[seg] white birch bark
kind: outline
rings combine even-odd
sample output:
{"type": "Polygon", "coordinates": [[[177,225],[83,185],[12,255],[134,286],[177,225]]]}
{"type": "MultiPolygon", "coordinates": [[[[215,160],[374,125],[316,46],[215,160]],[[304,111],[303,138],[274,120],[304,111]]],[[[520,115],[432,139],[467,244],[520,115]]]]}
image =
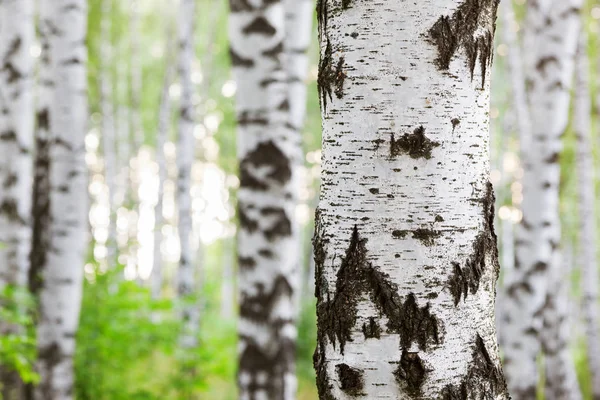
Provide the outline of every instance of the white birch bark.
{"type": "Polygon", "coordinates": [[[5,284],[25,286],[27,281],[31,232],[30,226],[33,137],[34,114],[33,103],[33,60],[30,51],[34,38],[34,6],[31,0],[6,0],[0,3],[0,244],[0,288],[5,284]]]}
{"type": "Polygon", "coordinates": [[[298,166],[303,162],[299,136],[290,126],[290,92],[284,51],[286,37],[284,3],[280,0],[230,0],[231,11],[229,25],[230,51],[234,74],[237,84],[238,156],[240,160],[240,188],[238,192],[238,214],[240,221],[238,240],[238,277],[240,316],[238,327],[239,340],[239,363],[238,374],[239,398],[247,400],[262,398],[293,399],[296,393],[295,354],[296,327],[295,294],[298,289],[297,271],[299,262],[298,227],[293,221],[298,195],[298,166]]]}
{"type": "Polygon", "coordinates": [[[511,394],[515,400],[535,398],[538,379],[536,360],[540,350],[540,332],[547,291],[546,277],[556,259],[560,238],[560,227],[558,203],[560,171],[559,158],[562,148],[561,137],[568,123],[570,91],[577,41],[581,22],[579,11],[582,0],[542,0],[528,3],[528,11],[525,23],[525,46],[528,50],[525,67],[530,109],[531,135],[528,149],[522,152],[522,161],[524,170],[523,185],[523,218],[516,232],[516,261],[513,278],[507,288],[506,309],[509,317],[505,323],[506,340],[505,357],[505,368],[511,394]]]}
{"type": "Polygon", "coordinates": [[[579,197],[579,235],[581,265],[582,311],[585,335],[587,343],[587,355],[592,381],[593,399],[600,399],[600,311],[598,307],[599,295],[598,281],[599,277],[597,252],[596,207],[595,185],[596,181],[592,149],[591,128],[591,113],[592,109],[590,88],[588,50],[588,38],[584,27],[580,36],[576,67],[573,125],[577,136],[577,146],[576,161],[579,197]]]}
{"type": "Polygon", "coordinates": [[[163,214],[164,184],[168,176],[164,147],[167,139],[171,124],[171,108],[169,90],[173,78],[175,66],[173,62],[167,61],[159,108],[158,125],[156,141],[155,157],[158,168],[158,179],[157,202],[155,206],[154,241],[154,248],[153,265],[151,275],[151,289],[153,298],[156,299],[160,298],[163,284],[162,255],[161,248],[162,238],[162,229],[164,222],[163,214]]]}
{"type": "Polygon", "coordinates": [[[193,133],[194,127],[194,111],[193,98],[194,86],[191,79],[191,70],[194,57],[194,29],[195,7],[194,0],[180,0],[178,24],[179,62],[178,70],[181,88],[179,123],[178,129],[177,158],[178,177],[177,183],[178,230],[181,252],[177,276],[177,293],[182,302],[181,307],[182,318],[184,322],[184,332],[181,338],[183,348],[195,347],[197,343],[196,339],[199,321],[199,309],[193,302],[185,298],[196,293],[194,260],[193,253],[193,239],[191,199],[191,175],[194,158],[195,142],[193,133]]]}
{"type": "Polygon", "coordinates": [[[222,251],[222,269],[221,298],[220,308],[221,310],[221,316],[227,320],[232,319],[235,315],[235,242],[234,238],[224,238],[222,241],[223,250],[222,251]]]}
{"type": "Polygon", "coordinates": [[[107,242],[106,241],[108,267],[110,268],[116,264],[117,246],[116,215],[117,202],[115,201],[117,177],[117,167],[115,135],[115,127],[113,103],[113,92],[112,75],[110,72],[110,68],[112,61],[112,45],[111,34],[112,16],[111,12],[112,8],[112,0],[103,0],[102,4],[100,48],[100,99],[102,115],[101,127],[104,163],[104,167],[105,179],[108,190],[109,206],[109,220],[107,242]]]}
{"type": "Polygon", "coordinates": [[[323,164],[321,196],[316,221],[315,248],[318,325],[318,345],[314,356],[320,399],[508,399],[499,359],[494,317],[495,285],[499,270],[494,221],[494,194],[489,178],[489,84],[497,3],[493,0],[370,3],[353,0],[324,0],[318,5],[321,51],[319,79],[323,125],[323,164]]]}
{"type": "MultiPolygon", "coordinates": [[[[570,330],[569,305],[570,307],[569,288],[571,265],[561,261],[553,264],[548,274],[548,291],[544,314],[543,329],[541,333],[545,367],[545,400],[581,400],[582,396],[577,377],[574,363],[569,345],[570,330]]],[[[568,262],[573,260],[564,259],[568,262]]]]}
{"type": "Polygon", "coordinates": [[[131,96],[131,120],[133,143],[134,148],[138,151],[144,142],[144,133],[141,109],[142,81],[143,71],[140,56],[140,19],[139,0],[132,0],[130,6],[130,21],[129,25],[130,33],[130,44],[131,48],[130,57],[130,75],[131,83],[130,88],[131,96]]]}
{"type": "Polygon", "coordinates": [[[37,366],[41,379],[35,394],[37,400],[68,400],[73,398],[74,385],[73,360],[80,307],[87,225],[87,176],[84,157],[87,116],[86,86],[87,80],[86,71],[87,55],[85,46],[87,27],[87,2],[83,0],[58,0],[44,4],[43,21],[47,26],[50,36],[49,43],[52,86],[48,111],[51,142],[49,152],[51,162],[50,175],[50,250],[47,255],[46,269],[42,272],[43,282],[40,292],[40,309],[38,329],[38,359],[37,366]]]}

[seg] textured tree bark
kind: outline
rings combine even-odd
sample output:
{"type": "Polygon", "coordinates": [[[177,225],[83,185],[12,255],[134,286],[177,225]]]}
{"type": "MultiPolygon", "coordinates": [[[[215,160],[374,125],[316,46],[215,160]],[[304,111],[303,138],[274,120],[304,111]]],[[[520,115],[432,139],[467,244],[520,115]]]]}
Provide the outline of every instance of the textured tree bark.
{"type": "Polygon", "coordinates": [[[102,0],[102,7],[101,23],[100,92],[100,98],[102,114],[102,123],[101,127],[102,131],[105,180],[108,188],[109,208],[109,220],[108,233],[106,245],[107,249],[107,263],[109,268],[116,266],[117,246],[116,215],[117,204],[115,200],[117,171],[114,112],[113,105],[113,92],[112,75],[110,72],[110,66],[113,59],[112,54],[111,26],[112,18],[112,0],[102,0]]]}
{"type": "Polygon", "coordinates": [[[295,342],[297,334],[295,323],[295,294],[298,287],[297,271],[299,262],[298,227],[293,221],[297,202],[298,167],[302,161],[299,135],[290,122],[290,88],[285,57],[285,9],[282,0],[231,0],[229,29],[231,58],[237,85],[238,154],[240,161],[240,188],[238,192],[238,212],[240,223],[238,246],[240,320],[238,324],[239,341],[239,357],[238,382],[240,399],[293,399],[296,391],[295,362],[295,342]]]}
{"type": "Polygon", "coordinates": [[[577,153],[576,161],[579,196],[580,256],[581,266],[582,309],[589,367],[592,378],[592,390],[594,399],[600,399],[600,320],[600,312],[598,305],[599,298],[596,217],[595,174],[591,134],[591,113],[592,109],[591,100],[589,72],[590,67],[587,53],[588,49],[588,38],[584,27],[581,32],[576,64],[576,72],[574,98],[574,113],[573,124],[577,137],[577,153]]]}
{"type": "Polygon", "coordinates": [[[155,206],[154,241],[154,245],[153,266],[151,274],[151,289],[153,298],[156,299],[160,298],[163,284],[162,257],[161,247],[162,239],[162,229],[164,221],[163,214],[164,183],[168,176],[164,147],[167,139],[171,124],[171,107],[169,91],[173,78],[175,66],[173,62],[167,61],[159,108],[158,127],[157,131],[155,155],[156,162],[158,166],[158,179],[157,202],[155,206]]]}
{"type": "Polygon", "coordinates": [[[193,243],[193,238],[191,206],[191,175],[194,158],[195,143],[193,134],[194,126],[194,117],[193,96],[194,88],[191,78],[191,69],[194,56],[194,49],[193,44],[195,7],[194,0],[182,0],[180,4],[178,24],[179,58],[179,74],[181,89],[179,127],[177,155],[178,178],[177,185],[178,229],[181,251],[178,272],[177,294],[183,302],[181,306],[182,318],[185,322],[184,332],[181,338],[182,346],[186,348],[195,347],[197,343],[196,335],[199,321],[199,311],[197,305],[185,298],[195,293],[196,288],[195,279],[194,257],[192,253],[193,243]]]}
{"type": "MultiPolygon", "coordinates": [[[[32,165],[34,109],[33,96],[33,60],[29,51],[34,39],[34,5],[32,0],[7,0],[0,3],[0,244],[0,291],[7,285],[23,288],[27,287],[27,276],[29,268],[29,254],[31,243],[31,203],[32,195],[31,182],[33,174],[32,165]]],[[[22,383],[17,371],[9,371],[0,365],[0,398],[7,400],[16,400],[21,398],[22,383]]],[[[17,334],[21,328],[18,324],[10,324],[0,320],[0,335],[17,334]]]]}
{"type": "Polygon", "coordinates": [[[49,226],[50,243],[45,266],[42,272],[43,284],[39,292],[38,357],[37,366],[41,380],[35,395],[36,399],[53,400],[68,400],[73,398],[74,387],[73,359],[80,307],[87,223],[87,177],[84,156],[87,115],[86,86],[87,81],[86,70],[87,57],[85,45],[87,25],[87,4],[85,0],[59,0],[51,2],[43,2],[40,10],[41,20],[48,38],[50,63],[49,77],[52,83],[49,89],[48,117],[50,133],[49,157],[51,164],[49,176],[50,189],[49,226]]]}
{"type": "Polygon", "coordinates": [[[320,90],[323,125],[322,191],[316,219],[315,249],[318,323],[318,343],[314,357],[320,399],[381,398],[414,399],[508,399],[499,357],[494,320],[495,283],[499,272],[498,254],[494,227],[494,194],[489,178],[489,80],[497,5],[496,0],[439,0],[427,2],[388,2],[384,6],[366,2],[323,0],[318,4],[321,51],[318,82],[320,90]]]}
{"type": "Polygon", "coordinates": [[[540,350],[540,332],[546,300],[546,279],[548,272],[553,269],[552,263],[557,262],[557,253],[560,241],[560,228],[558,200],[560,172],[559,157],[562,148],[561,137],[567,126],[569,110],[569,95],[580,23],[579,9],[581,5],[581,0],[558,1],[547,0],[528,3],[528,12],[525,24],[525,44],[529,50],[526,59],[526,79],[528,90],[532,131],[528,150],[521,152],[524,170],[522,211],[524,216],[516,232],[516,263],[513,278],[507,288],[506,307],[510,317],[505,323],[506,338],[505,367],[511,394],[515,400],[535,398],[538,379],[536,360],[540,350]]]}

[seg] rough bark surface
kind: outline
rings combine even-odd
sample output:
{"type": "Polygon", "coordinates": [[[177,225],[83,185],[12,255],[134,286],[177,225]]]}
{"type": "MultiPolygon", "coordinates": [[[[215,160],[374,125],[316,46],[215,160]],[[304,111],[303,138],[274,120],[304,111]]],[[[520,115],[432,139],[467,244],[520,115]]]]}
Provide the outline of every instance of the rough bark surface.
{"type": "Polygon", "coordinates": [[[505,301],[508,317],[505,323],[506,340],[505,357],[505,368],[511,394],[515,400],[535,398],[538,379],[536,360],[540,350],[540,332],[546,300],[546,278],[554,263],[558,261],[557,254],[560,238],[560,228],[558,200],[560,172],[559,157],[562,148],[561,137],[568,123],[570,90],[581,18],[579,12],[582,0],[546,0],[528,2],[528,11],[525,23],[525,45],[529,49],[525,59],[525,65],[531,126],[531,133],[528,150],[521,152],[524,171],[523,184],[523,218],[516,232],[516,261],[514,273],[508,286],[505,301]]]}
{"type": "Polygon", "coordinates": [[[285,58],[285,9],[282,0],[249,1],[245,0],[231,0],[229,32],[231,46],[230,51],[235,77],[238,85],[236,108],[238,124],[238,154],[240,161],[240,188],[238,192],[238,213],[240,224],[238,240],[240,308],[239,333],[239,363],[238,382],[241,399],[294,399],[296,390],[295,364],[296,314],[294,307],[298,281],[294,279],[299,263],[299,250],[296,225],[293,221],[297,201],[298,167],[303,161],[297,130],[290,126],[290,89],[285,58]]]}
{"type": "Polygon", "coordinates": [[[588,47],[588,37],[586,32],[583,28],[580,37],[576,66],[573,125],[577,136],[577,149],[576,164],[578,181],[579,201],[579,235],[581,273],[582,303],[582,313],[587,344],[587,355],[592,381],[593,399],[600,399],[600,336],[599,282],[597,248],[596,207],[596,197],[595,193],[596,173],[594,166],[593,147],[592,142],[591,113],[592,109],[589,77],[590,69],[589,60],[587,55],[588,47]]]}
{"type": "Polygon", "coordinates": [[[87,115],[86,88],[87,79],[86,72],[87,55],[85,45],[87,26],[87,4],[85,0],[58,0],[51,2],[42,2],[40,11],[41,23],[46,36],[43,44],[48,44],[49,66],[48,78],[51,83],[48,87],[47,121],[49,128],[49,157],[51,165],[49,176],[49,244],[44,267],[41,272],[42,282],[39,292],[38,355],[37,369],[40,375],[40,383],[36,389],[35,398],[41,400],[68,400],[73,398],[74,387],[73,360],[80,307],[87,223],[87,176],[84,158],[87,115]]]}
{"type": "Polygon", "coordinates": [[[384,7],[367,2],[321,0],[317,6],[321,49],[319,80],[323,125],[322,191],[316,218],[315,247],[318,342],[314,357],[320,399],[433,399],[454,400],[508,399],[499,359],[494,322],[495,284],[499,270],[494,221],[494,194],[489,179],[489,78],[497,1],[388,2],[384,7]]]}
{"type": "Polygon", "coordinates": [[[179,62],[178,69],[181,88],[177,159],[178,174],[177,185],[178,228],[181,252],[177,274],[177,294],[182,301],[181,308],[182,318],[184,322],[184,332],[181,338],[182,344],[186,348],[195,347],[197,341],[196,336],[199,320],[199,311],[195,304],[186,298],[194,294],[196,289],[193,250],[193,240],[191,198],[191,177],[195,146],[194,134],[194,109],[192,100],[194,88],[191,78],[191,70],[194,57],[194,49],[193,44],[195,7],[194,0],[182,0],[180,4],[178,24],[179,62]]]}

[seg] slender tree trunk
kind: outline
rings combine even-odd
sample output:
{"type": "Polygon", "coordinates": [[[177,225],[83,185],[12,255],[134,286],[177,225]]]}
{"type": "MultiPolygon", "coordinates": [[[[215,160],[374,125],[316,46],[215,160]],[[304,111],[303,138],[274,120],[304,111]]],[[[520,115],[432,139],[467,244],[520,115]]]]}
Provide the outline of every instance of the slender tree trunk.
{"type": "Polygon", "coordinates": [[[290,93],[285,56],[285,10],[282,0],[251,2],[244,0],[231,0],[229,29],[231,58],[237,85],[238,154],[240,161],[240,188],[238,192],[238,212],[240,223],[238,238],[238,262],[240,317],[238,332],[240,338],[238,380],[240,399],[266,398],[287,400],[295,397],[297,383],[295,375],[296,303],[295,294],[298,288],[297,270],[299,262],[298,227],[293,221],[297,202],[298,168],[303,159],[297,130],[290,125],[290,93]]]}
{"type": "Polygon", "coordinates": [[[112,75],[110,69],[112,61],[112,42],[111,38],[112,4],[112,0],[103,0],[102,5],[101,26],[100,89],[100,98],[102,114],[102,131],[105,178],[108,190],[109,220],[108,233],[106,245],[107,249],[107,262],[109,269],[116,264],[117,248],[116,213],[117,204],[115,200],[117,169],[115,134],[115,128],[113,104],[113,92],[112,75]]]}
{"type": "Polygon", "coordinates": [[[131,83],[130,87],[131,99],[131,120],[133,144],[137,153],[144,142],[144,135],[143,122],[141,110],[142,80],[143,69],[141,64],[139,47],[140,29],[140,19],[139,0],[132,0],[130,7],[130,20],[129,24],[130,32],[130,44],[131,48],[130,55],[130,79],[131,83]]]}
{"type": "Polygon", "coordinates": [[[569,285],[564,282],[569,282],[571,265],[564,262],[557,262],[552,265],[553,269],[548,273],[548,291],[544,315],[542,335],[542,344],[545,357],[545,400],[581,400],[582,396],[577,379],[576,371],[569,346],[570,331],[569,304],[569,285]]]}
{"type": "Polygon", "coordinates": [[[222,241],[223,250],[222,261],[223,270],[222,274],[221,293],[221,315],[226,319],[232,319],[235,315],[235,304],[234,306],[235,298],[235,242],[234,238],[224,238],[222,241]]]}
{"type": "Polygon", "coordinates": [[[528,14],[524,25],[526,30],[525,43],[528,49],[528,56],[526,60],[526,80],[529,91],[530,119],[532,127],[529,148],[521,153],[524,171],[522,212],[524,216],[516,232],[516,261],[513,279],[507,288],[506,307],[510,317],[505,324],[506,339],[505,366],[511,394],[515,400],[535,398],[538,379],[536,360],[540,350],[540,332],[546,300],[548,271],[552,270],[560,242],[560,227],[558,203],[560,171],[559,158],[562,148],[561,137],[568,123],[570,92],[577,38],[581,21],[579,11],[581,0],[546,0],[528,3],[528,14]]]}
{"type": "MultiPolygon", "coordinates": [[[[33,60],[29,51],[34,39],[34,29],[33,0],[7,0],[0,3],[0,244],[0,291],[7,285],[26,288],[29,265],[28,257],[31,243],[31,191],[34,111],[33,96],[33,60]]],[[[17,371],[9,371],[0,366],[0,396],[6,400],[16,400],[21,398],[22,383],[17,371]]],[[[0,321],[0,336],[19,333],[20,326],[0,321]]]]}
{"type": "Polygon", "coordinates": [[[315,248],[318,325],[318,343],[314,358],[320,399],[381,398],[414,399],[508,399],[499,359],[494,317],[495,285],[499,271],[498,254],[494,227],[494,194],[489,178],[489,84],[497,3],[493,0],[481,1],[389,2],[384,5],[365,2],[325,0],[318,5],[321,51],[319,74],[323,128],[322,190],[316,221],[315,248]]]}
{"type": "Polygon", "coordinates": [[[596,182],[592,149],[591,130],[591,99],[589,75],[588,44],[587,34],[584,27],[581,32],[576,67],[574,107],[574,127],[577,137],[577,155],[576,160],[579,195],[580,251],[582,274],[582,310],[587,347],[588,366],[592,376],[592,390],[594,399],[600,399],[600,320],[600,311],[598,307],[599,296],[598,287],[597,230],[596,232],[595,186],[596,182]]]}
{"type": "Polygon", "coordinates": [[[50,246],[43,275],[43,284],[40,291],[40,319],[38,327],[38,368],[41,380],[36,390],[36,400],[67,400],[73,398],[74,382],[73,360],[81,299],[83,268],[86,241],[87,201],[86,170],[84,158],[84,140],[87,122],[86,87],[87,80],[86,71],[87,56],[85,47],[87,26],[87,4],[85,0],[57,0],[43,5],[42,22],[48,27],[52,86],[48,110],[51,142],[49,152],[51,162],[50,175],[50,246]]]}
{"type": "Polygon", "coordinates": [[[153,266],[151,274],[152,295],[154,299],[160,298],[163,284],[162,257],[161,247],[162,239],[162,228],[164,223],[163,212],[164,184],[167,178],[168,174],[164,150],[171,124],[171,106],[169,90],[172,82],[175,66],[173,62],[167,61],[159,108],[159,116],[156,143],[156,162],[158,166],[158,185],[157,202],[155,208],[154,241],[154,249],[153,266]]]}
{"type": "Polygon", "coordinates": [[[177,186],[178,228],[181,250],[178,272],[178,282],[177,293],[183,303],[181,306],[182,318],[185,323],[183,335],[181,339],[184,348],[194,348],[197,344],[197,332],[199,320],[199,311],[194,303],[185,298],[196,293],[194,260],[192,248],[193,239],[191,199],[191,175],[194,158],[195,143],[193,134],[194,126],[194,111],[193,98],[194,86],[191,79],[191,70],[194,57],[194,29],[195,7],[194,0],[181,0],[178,19],[179,63],[179,74],[181,89],[179,127],[177,158],[178,177],[177,186]]]}

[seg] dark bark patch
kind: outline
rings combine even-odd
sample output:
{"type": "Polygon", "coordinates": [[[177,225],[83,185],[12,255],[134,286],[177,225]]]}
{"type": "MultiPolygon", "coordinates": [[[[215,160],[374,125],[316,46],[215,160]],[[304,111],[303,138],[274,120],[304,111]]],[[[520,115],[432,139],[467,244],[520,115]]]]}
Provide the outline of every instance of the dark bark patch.
{"type": "Polygon", "coordinates": [[[461,49],[465,52],[472,77],[479,58],[482,80],[482,87],[484,87],[487,70],[492,61],[493,53],[493,38],[495,31],[496,14],[499,0],[465,0],[456,10],[452,16],[441,16],[428,31],[429,37],[437,47],[438,53],[435,63],[440,70],[448,70],[451,61],[455,54],[461,49]]]}
{"type": "Polygon", "coordinates": [[[270,227],[263,232],[269,241],[273,241],[279,238],[283,237],[287,237],[291,235],[292,231],[291,222],[286,213],[284,209],[278,208],[280,209],[275,209],[274,213],[269,215],[274,215],[274,221],[270,227]]]}
{"type": "Polygon", "coordinates": [[[351,0],[342,0],[342,9],[346,10],[346,9],[350,8],[351,4],[351,0]]]}
{"type": "Polygon", "coordinates": [[[259,16],[253,20],[250,24],[243,28],[243,33],[247,35],[252,34],[258,34],[266,36],[273,36],[276,32],[275,28],[264,16],[259,16]]]}
{"type": "Polygon", "coordinates": [[[332,96],[335,92],[336,97],[339,99],[343,98],[343,88],[346,76],[344,72],[344,64],[345,60],[343,56],[338,59],[337,63],[334,64],[331,44],[328,41],[324,54],[322,54],[319,64],[317,83],[323,108],[325,112],[327,107],[327,99],[332,100],[332,96]]]}
{"type": "Polygon", "coordinates": [[[379,189],[377,188],[370,188],[369,191],[372,194],[379,194],[379,189]]]}
{"type": "Polygon", "coordinates": [[[254,268],[257,264],[254,258],[253,257],[249,257],[239,256],[238,259],[238,265],[239,265],[241,269],[250,269],[254,268]]]}
{"type": "Polygon", "coordinates": [[[419,396],[428,371],[424,363],[417,352],[410,352],[403,350],[398,368],[394,372],[394,376],[396,377],[396,381],[401,385],[406,392],[412,396],[419,396]]]}
{"type": "Polygon", "coordinates": [[[246,213],[242,207],[239,207],[238,210],[239,219],[240,227],[245,230],[251,233],[256,232],[259,226],[258,221],[251,219],[246,213]]]}
{"type": "Polygon", "coordinates": [[[259,323],[266,323],[268,322],[273,310],[280,298],[285,297],[291,297],[293,294],[293,289],[286,277],[279,275],[275,280],[273,286],[270,291],[266,291],[264,285],[260,284],[256,284],[257,294],[252,295],[242,294],[240,304],[240,317],[246,319],[259,323]]]}
{"type": "Polygon", "coordinates": [[[367,322],[363,323],[362,330],[365,339],[373,338],[380,339],[381,329],[374,317],[369,317],[367,322]]]}
{"type": "Polygon", "coordinates": [[[406,133],[396,140],[394,135],[392,133],[390,151],[390,155],[394,157],[405,154],[407,154],[414,159],[422,158],[426,159],[430,159],[432,150],[440,145],[439,143],[431,140],[425,136],[425,127],[420,126],[411,134],[406,133]]]}
{"type": "Polygon", "coordinates": [[[37,112],[36,118],[38,127],[38,128],[44,130],[48,130],[49,128],[49,117],[48,110],[49,109],[45,108],[37,112]]]}
{"type": "Polygon", "coordinates": [[[261,191],[265,191],[269,188],[271,181],[281,185],[287,183],[291,177],[291,164],[289,159],[273,141],[270,141],[261,143],[240,162],[240,182],[242,187],[261,191]],[[270,172],[264,177],[259,177],[253,174],[253,169],[258,169],[262,167],[270,167],[270,172]]]}
{"type": "Polygon", "coordinates": [[[428,246],[432,246],[434,243],[434,239],[440,237],[441,233],[438,231],[427,229],[419,228],[412,232],[414,238],[420,240],[424,245],[428,246]]]}
{"type": "Polygon", "coordinates": [[[8,142],[13,142],[17,140],[17,136],[15,131],[13,130],[8,130],[6,131],[0,132],[0,140],[8,142]]]}
{"type": "Polygon", "coordinates": [[[497,238],[494,229],[493,221],[495,215],[494,204],[495,200],[492,184],[488,182],[484,197],[481,201],[483,204],[483,211],[484,223],[483,230],[479,233],[474,242],[472,252],[463,265],[457,262],[452,263],[453,271],[448,281],[447,285],[454,298],[454,303],[457,307],[462,297],[465,301],[469,293],[474,294],[478,291],[481,279],[486,269],[486,258],[489,257],[492,263],[496,279],[499,273],[499,269],[497,243],[497,238]]]}
{"type": "Polygon", "coordinates": [[[451,121],[453,128],[453,132],[454,132],[456,128],[460,125],[460,120],[457,118],[453,118],[451,121]]]}
{"type": "Polygon", "coordinates": [[[262,52],[262,54],[266,57],[277,59],[280,56],[284,49],[284,45],[282,41],[270,49],[268,49],[262,52]]]}
{"type": "Polygon", "coordinates": [[[469,366],[466,374],[458,385],[447,385],[442,391],[441,396],[441,400],[493,400],[497,399],[499,395],[503,394],[508,397],[506,386],[501,368],[492,361],[481,336],[477,333],[473,349],[473,359],[469,366]]]}
{"type": "Polygon", "coordinates": [[[16,174],[12,173],[11,173],[7,175],[3,183],[3,188],[6,189],[13,187],[18,181],[18,177],[16,174]]]}
{"type": "Polygon", "coordinates": [[[22,224],[26,224],[22,217],[19,213],[17,202],[13,199],[5,199],[0,205],[0,215],[2,215],[8,220],[12,222],[16,222],[22,224]]]}
{"type": "Polygon", "coordinates": [[[363,371],[351,367],[346,364],[337,364],[336,367],[336,371],[340,384],[341,389],[346,393],[353,396],[361,395],[364,385],[363,376],[363,371]]]}
{"type": "Polygon", "coordinates": [[[238,54],[234,49],[230,47],[229,52],[232,65],[232,66],[236,67],[249,68],[253,67],[255,63],[253,62],[255,61],[250,58],[245,58],[238,54]]]}
{"type": "Polygon", "coordinates": [[[258,252],[258,254],[265,258],[272,259],[274,256],[273,252],[269,249],[260,249],[258,252]]]}

